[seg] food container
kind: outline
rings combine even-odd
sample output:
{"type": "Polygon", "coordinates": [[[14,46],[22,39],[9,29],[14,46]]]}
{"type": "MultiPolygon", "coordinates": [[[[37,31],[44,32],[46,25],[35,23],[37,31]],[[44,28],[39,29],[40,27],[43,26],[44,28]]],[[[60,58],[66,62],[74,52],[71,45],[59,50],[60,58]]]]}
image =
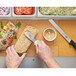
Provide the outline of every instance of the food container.
{"type": "Polygon", "coordinates": [[[11,17],[11,7],[9,7],[10,9],[10,11],[8,15],[0,15],[0,18],[4,18],[11,17]]]}
{"type": "Polygon", "coordinates": [[[43,33],[43,35],[44,39],[48,41],[52,41],[56,39],[57,35],[56,31],[54,30],[56,29],[50,28],[46,28],[43,33]]]}
{"type": "Polygon", "coordinates": [[[12,7],[12,16],[15,17],[24,17],[22,18],[27,17],[35,17],[36,15],[36,8],[34,6],[34,10],[33,14],[29,15],[16,15],[14,12],[14,7],[12,7]]]}
{"type": "Polygon", "coordinates": [[[75,21],[76,17],[76,16],[66,16],[68,15],[64,16],[52,15],[44,15],[39,12],[39,7],[37,7],[37,16],[40,18],[47,19],[51,19],[49,18],[54,19],[61,20],[59,19],[64,20],[62,19],[69,20],[73,20],[74,19],[75,21]]]}

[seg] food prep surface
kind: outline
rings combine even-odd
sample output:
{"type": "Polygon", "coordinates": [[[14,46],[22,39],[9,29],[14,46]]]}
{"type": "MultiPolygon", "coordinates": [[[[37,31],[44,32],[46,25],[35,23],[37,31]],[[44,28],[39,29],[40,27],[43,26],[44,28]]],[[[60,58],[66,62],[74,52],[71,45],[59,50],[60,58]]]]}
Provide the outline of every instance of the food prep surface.
{"type": "MultiPolygon", "coordinates": [[[[57,37],[54,41],[50,42],[46,41],[43,37],[43,31],[47,28],[51,27],[55,29],[50,23],[48,20],[1,20],[0,21],[4,22],[3,23],[3,25],[5,25],[10,21],[13,23],[14,23],[14,25],[18,24],[16,23],[20,21],[21,22],[21,26],[18,30],[17,37],[18,38],[14,40],[11,45],[16,43],[17,40],[27,25],[32,26],[38,29],[39,31],[36,37],[37,40],[44,40],[45,43],[50,47],[53,54],[53,56],[76,56],[76,51],[73,47],[69,45],[67,41],[57,32],[57,37]]],[[[56,20],[55,22],[59,25],[68,36],[76,42],[76,33],[75,35],[76,29],[76,20],[56,20]]],[[[27,56],[36,56],[35,49],[35,47],[33,43],[32,43],[30,47],[27,51],[27,56]]],[[[0,52],[0,56],[5,56],[6,52],[5,54],[5,51],[1,51],[3,52],[0,52]]]]}

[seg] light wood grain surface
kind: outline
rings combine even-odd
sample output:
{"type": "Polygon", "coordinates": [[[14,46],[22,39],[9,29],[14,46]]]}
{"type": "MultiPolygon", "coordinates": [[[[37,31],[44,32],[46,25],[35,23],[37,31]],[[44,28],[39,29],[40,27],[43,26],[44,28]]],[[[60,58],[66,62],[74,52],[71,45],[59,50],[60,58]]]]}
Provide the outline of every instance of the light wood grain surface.
{"type": "MultiPolygon", "coordinates": [[[[1,21],[3,22],[3,25],[5,25],[10,21],[14,23],[15,24],[19,21],[20,21],[22,25],[21,26],[19,29],[17,34],[18,38],[19,38],[19,37],[27,25],[31,26],[36,27],[39,31],[36,37],[37,40],[43,40],[51,49],[53,56],[76,56],[76,51],[73,47],[69,45],[67,41],[57,32],[57,37],[54,41],[50,42],[46,41],[43,37],[43,33],[44,29],[51,27],[55,29],[50,23],[48,20],[0,20],[1,21]]],[[[63,30],[68,36],[76,42],[76,20],[55,20],[55,21],[63,30]]],[[[36,52],[34,44],[32,43],[30,47],[27,51],[27,56],[37,56],[35,50],[36,52]]],[[[1,52],[0,51],[0,56],[5,56],[5,51],[1,52]]],[[[11,45],[16,43],[16,40],[14,40],[11,45]]]]}

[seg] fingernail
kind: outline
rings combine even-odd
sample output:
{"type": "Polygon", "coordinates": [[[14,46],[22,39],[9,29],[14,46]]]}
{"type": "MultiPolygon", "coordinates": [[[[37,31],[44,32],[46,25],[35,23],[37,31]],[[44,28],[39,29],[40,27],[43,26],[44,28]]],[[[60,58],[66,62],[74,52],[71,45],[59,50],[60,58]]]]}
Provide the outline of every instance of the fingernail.
{"type": "Polygon", "coordinates": [[[8,51],[6,51],[6,54],[8,54],[8,51]]]}
{"type": "Polygon", "coordinates": [[[37,41],[36,42],[35,40],[34,45],[37,45],[37,41]]]}

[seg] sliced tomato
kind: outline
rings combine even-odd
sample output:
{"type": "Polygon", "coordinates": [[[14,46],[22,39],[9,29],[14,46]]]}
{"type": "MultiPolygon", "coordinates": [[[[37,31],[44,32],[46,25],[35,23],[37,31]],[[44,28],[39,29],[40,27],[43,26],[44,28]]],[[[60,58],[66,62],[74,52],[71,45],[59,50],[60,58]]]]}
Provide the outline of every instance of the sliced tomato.
{"type": "Polygon", "coordinates": [[[22,15],[22,7],[14,7],[14,11],[16,15],[22,15]]]}
{"type": "Polygon", "coordinates": [[[29,15],[33,13],[33,7],[25,7],[23,11],[23,14],[29,15]]]}
{"type": "Polygon", "coordinates": [[[6,31],[10,29],[12,27],[7,27],[6,31]]]}
{"type": "Polygon", "coordinates": [[[15,14],[20,15],[24,15],[22,14],[26,15],[29,15],[33,13],[33,7],[14,7],[14,10],[15,14]]]}

